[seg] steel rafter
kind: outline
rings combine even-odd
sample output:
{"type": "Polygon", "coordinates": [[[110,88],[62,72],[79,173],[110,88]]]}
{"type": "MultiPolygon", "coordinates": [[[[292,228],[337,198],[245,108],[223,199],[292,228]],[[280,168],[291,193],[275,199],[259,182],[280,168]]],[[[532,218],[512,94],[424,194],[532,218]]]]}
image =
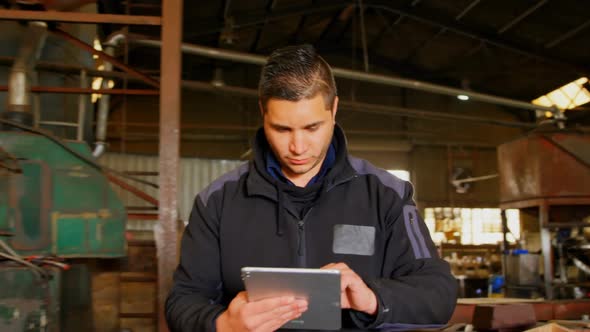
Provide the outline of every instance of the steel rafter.
{"type": "Polygon", "coordinates": [[[549,1],[547,0],[542,0],[530,7],[521,14],[514,19],[507,23],[497,31],[498,35],[503,33],[512,27],[517,24],[530,15],[543,5],[549,1]]]}
{"type": "Polygon", "coordinates": [[[12,9],[0,9],[0,19],[5,20],[26,20],[37,21],[60,22],[78,23],[85,24],[113,24],[136,25],[148,25],[157,26],[161,25],[161,18],[154,16],[121,15],[111,14],[100,14],[71,12],[49,11],[10,10],[12,9]]]}
{"type": "MultiPolygon", "coordinates": [[[[590,73],[590,67],[584,64],[573,63],[567,60],[557,58],[540,50],[524,47],[519,44],[491,35],[487,33],[470,28],[453,20],[442,20],[436,17],[431,13],[420,12],[411,8],[400,8],[392,6],[388,1],[376,0],[368,0],[364,6],[382,10],[397,15],[403,15],[414,20],[422,23],[440,27],[461,35],[471,38],[481,40],[491,45],[509,50],[520,54],[530,56],[548,62],[571,68],[578,73],[590,73]]],[[[582,27],[577,27],[581,30],[588,25],[582,27]]],[[[590,21],[586,23],[590,24],[590,21]]]]}

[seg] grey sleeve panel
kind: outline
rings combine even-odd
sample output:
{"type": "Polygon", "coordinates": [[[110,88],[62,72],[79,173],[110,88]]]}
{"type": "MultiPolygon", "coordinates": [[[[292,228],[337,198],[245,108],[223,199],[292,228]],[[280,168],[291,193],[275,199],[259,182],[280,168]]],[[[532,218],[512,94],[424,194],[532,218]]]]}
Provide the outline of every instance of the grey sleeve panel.
{"type": "Polygon", "coordinates": [[[360,175],[375,175],[380,181],[383,185],[394,190],[398,194],[400,198],[404,198],[406,184],[406,181],[400,179],[394,175],[382,169],[376,167],[367,161],[365,160],[353,157],[349,157],[349,161],[354,170],[360,175]]]}
{"type": "Polygon", "coordinates": [[[234,181],[238,181],[241,176],[248,172],[249,168],[249,162],[245,162],[245,163],[226,173],[214,181],[207,187],[197,195],[201,200],[202,204],[206,207],[210,196],[223,187],[225,183],[234,181]]]}
{"type": "Polygon", "coordinates": [[[420,230],[419,223],[423,222],[419,217],[416,207],[413,205],[404,205],[403,211],[404,225],[414,253],[416,259],[431,258],[431,255],[426,243],[424,236],[420,230]]]}

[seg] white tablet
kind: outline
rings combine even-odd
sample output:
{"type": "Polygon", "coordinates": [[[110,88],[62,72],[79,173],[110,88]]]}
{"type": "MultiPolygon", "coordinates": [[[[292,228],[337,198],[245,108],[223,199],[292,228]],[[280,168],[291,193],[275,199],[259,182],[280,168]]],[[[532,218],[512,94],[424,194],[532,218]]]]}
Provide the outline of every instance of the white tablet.
{"type": "Polygon", "coordinates": [[[243,267],[241,271],[249,301],[254,301],[266,298],[289,295],[308,300],[308,310],[299,317],[286,323],[282,328],[293,329],[339,330],[341,326],[340,279],[340,271],[332,269],[277,268],[261,267],[243,267]]]}

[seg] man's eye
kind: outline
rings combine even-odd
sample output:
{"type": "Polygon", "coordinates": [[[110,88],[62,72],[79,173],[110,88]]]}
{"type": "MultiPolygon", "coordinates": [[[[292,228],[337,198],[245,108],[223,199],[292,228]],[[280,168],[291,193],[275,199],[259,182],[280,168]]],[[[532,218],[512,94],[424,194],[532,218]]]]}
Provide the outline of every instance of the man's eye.
{"type": "Polygon", "coordinates": [[[313,132],[317,130],[319,127],[318,125],[315,125],[310,127],[309,126],[308,130],[313,132]]]}
{"type": "Polygon", "coordinates": [[[283,133],[288,131],[288,129],[286,128],[276,128],[277,131],[283,133]]]}

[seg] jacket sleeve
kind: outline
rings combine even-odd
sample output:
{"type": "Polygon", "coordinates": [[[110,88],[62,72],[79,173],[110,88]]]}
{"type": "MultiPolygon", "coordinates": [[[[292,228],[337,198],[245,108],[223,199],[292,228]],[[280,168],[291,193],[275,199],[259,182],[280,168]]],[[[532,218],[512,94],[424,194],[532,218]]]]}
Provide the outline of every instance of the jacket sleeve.
{"type": "Polygon", "coordinates": [[[214,198],[209,198],[206,207],[201,198],[203,194],[199,194],[195,200],[188,224],[183,234],[181,245],[180,262],[174,274],[173,287],[166,300],[165,313],[168,326],[171,331],[215,331],[214,323],[216,318],[226,308],[219,303],[222,297],[222,290],[219,255],[219,229],[215,211],[215,202],[214,198]]]}
{"type": "Polygon", "coordinates": [[[410,183],[406,183],[405,197],[398,204],[393,204],[387,215],[386,226],[385,230],[387,234],[382,272],[385,278],[365,279],[366,284],[376,293],[378,301],[378,308],[376,316],[371,316],[351,310],[351,317],[357,326],[363,328],[384,328],[392,324],[417,324],[421,325],[446,324],[454,311],[457,295],[457,282],[451,273],[448,263],[438,257],[437,251],[424,222],[418,213],[415,204],[412,199],[413,190],[410,183]]]}

